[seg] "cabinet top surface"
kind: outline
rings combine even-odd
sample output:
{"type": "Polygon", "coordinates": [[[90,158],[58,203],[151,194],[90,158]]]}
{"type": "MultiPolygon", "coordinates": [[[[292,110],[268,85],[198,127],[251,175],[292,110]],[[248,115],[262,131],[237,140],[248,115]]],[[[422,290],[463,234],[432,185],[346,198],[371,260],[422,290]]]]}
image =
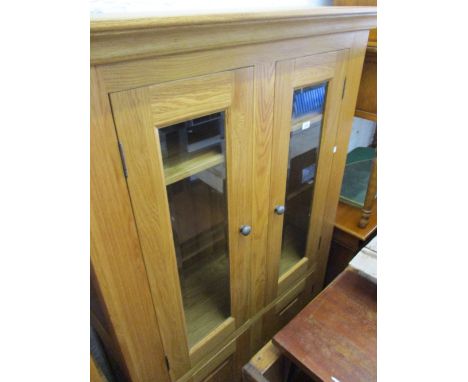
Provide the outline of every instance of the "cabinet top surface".
{"type": "Polygon", "coordinates": [[[196,11],[185,7],[180,9],[164,7],[164,5],[151,5],[155,2],[137,1],[135,7],[126,1],[104,0],[97,0],[91,3],[91,33],[112,32],[165,27],[177,27],[203,25],[224,24],[243,22],[264,22],[289,19],[320,19],[334,17],[345,17],[376,16],[378,8],[366,6],[347,7],[329,6],[294,6],[298,2],[293,0],[288,7],[281,6],[271,7],[246,6],[226,8],[212,8],[200,7],[196,11]]]}
{"type": "MultiPolygon", "coordinates": [[[[129,9],[121,8],[120,13],[116,10],[112,12],[91,12],[91,65],[105,64],[159,56],[191,52],[282,40],[348,32],[368,30],[376,27],[376,7],[305,7],[292,9],[283,7],[256,9],[252,7],[239,7],[233,12],[223,8],[221,13],[211,12],[205,8],[206,13],[200,13],[204,8],[200,8],[198,14],[184,10],[184,15],[179,13],[150,10],[138,12],[129,5],[129,9]]],[[[95,0],[112,3],[117,2],[124,2],[127,0],[95,0]]],[[[296,0],[291,0],[293,5],[296,0]]],[[[144,2],[149,0],[139,0],[144,2]]]]}

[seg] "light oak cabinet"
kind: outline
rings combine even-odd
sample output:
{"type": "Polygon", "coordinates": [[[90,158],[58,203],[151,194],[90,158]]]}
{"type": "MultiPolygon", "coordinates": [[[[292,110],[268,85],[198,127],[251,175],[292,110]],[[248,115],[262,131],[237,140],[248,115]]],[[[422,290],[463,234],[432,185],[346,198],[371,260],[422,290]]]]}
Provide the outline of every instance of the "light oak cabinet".
{"type": "Polygon", "coordinates": [[[346,144],[350,130],[369,29],[375,26],[375,8],[324,9],[265,14],[204,16],[106,21],[93,21],[91,37],[92,243],[93,288],[99,296],[101,322],[98,326],[125,365],[128,379],[135,381],[233,381],[240,377],[240,368],[267,339],[322,288],[346,153],[346,144]]]}

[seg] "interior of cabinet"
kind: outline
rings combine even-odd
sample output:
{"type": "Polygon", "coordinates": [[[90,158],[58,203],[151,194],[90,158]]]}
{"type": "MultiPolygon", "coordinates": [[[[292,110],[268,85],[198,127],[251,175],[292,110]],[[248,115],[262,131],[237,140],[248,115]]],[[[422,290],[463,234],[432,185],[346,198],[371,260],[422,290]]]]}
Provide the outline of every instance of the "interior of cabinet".
{"type": "MultiPolygon", "coordinates": [[[[293,222],[298,216],[288,212],[285,218],[285,224],[283,234],[282,252],[279,267],[279,276],[283,275],[288,270],[302,259],[306,248],[306,233],[304,229],[293,222]]],[[[306,195],[312,192],[302,192],[302,198],[306,195]]],[[[308,191],[312,191],[310,187],[308,191]]]]}
{"type": "Polygon", "coordinates": [[[318,150],[321,137],[323,114],[326,90],[326,83],[295,90],[293,98],[292,115],[290,129],[290,136],[285,204],[285,213],[283,227],[282,249],[279,267],[279,275],[282,275],[304,257],[306,250],[307,238],[316,172],[318,160],[318,150]]]}
{"type": "Polygon", "coordinates": [[[228,253],[227,226],[226,178],[224,136],[224,113],[216,113],[211,115],[195,119],[159,129],[159,133],[174,241],[185,315],[189,346],[193,346],[230,316],[229,259],[228,253]]]}
{"type": "Polygon", "coordinates": [[[179,245],[176,249],[179,263],[179,273],[190,347],[202,339],[205,335],[229,317],[230,308],[229,285],[229,260],[227,255],[225,226],[221,209],[222,205],[221,196],[213,191],[204,183],[198,180],[191,189],[187,188],[177,192],[171,189],[175,202],[171,214],[174,218],[173,223],[174,234],[179,245]],[[192,211],[191,218],[187,219],[186,211],[192,211]]]}
{"type": "Polygon", "coordinates": [[[207,149],[192,154],[188,153],[168,160],[166,165],[164,168],[166,185],[172,184],[189,176],[210,168],[224,162],[224,156],[215,149],[207,149]]]}
{"type": "Polygon", "coordinates": [[[223,163],[224,157],[222,143],[223,135],[224,113],[216,113],[211,115],[194,119],[176,124],[165,128],[159,129],[159,136],[161,144],[162,155],[164,160],[164,172],[166,185],[169,185],[193,175],[223,163]]]}

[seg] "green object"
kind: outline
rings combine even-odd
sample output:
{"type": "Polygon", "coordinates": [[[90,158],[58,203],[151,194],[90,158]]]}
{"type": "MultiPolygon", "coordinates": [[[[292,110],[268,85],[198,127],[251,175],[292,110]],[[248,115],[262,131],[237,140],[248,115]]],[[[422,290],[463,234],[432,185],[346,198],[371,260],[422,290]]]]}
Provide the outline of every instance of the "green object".
{"type": "Polygon", "coordinates": [[[340,201],[359,208],[363,208],[368,186],[373,159],[376,157],[376,149],[371,147],[358,147],[348,153],[341,191],[340,197],[340,201]]]}

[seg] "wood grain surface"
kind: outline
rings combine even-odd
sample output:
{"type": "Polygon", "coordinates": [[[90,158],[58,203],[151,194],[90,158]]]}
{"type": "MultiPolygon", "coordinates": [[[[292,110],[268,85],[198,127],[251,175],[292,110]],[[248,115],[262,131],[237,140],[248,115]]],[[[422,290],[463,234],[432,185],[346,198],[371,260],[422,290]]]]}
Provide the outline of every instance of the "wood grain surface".
{"type": "Polygon", "coordinates": [[[213,16],[92,22],[91,39],[92,93],[99,96],[93,101],[92,126],[92,262],[122,355],[132,381],[217,381],[229,372],[232,358],[234,374],[265,341],[264,333],[272,334],[288,321],[322,286],[346,156],[345,149],[349,138],[369,29],[376,26],[376,8],[347,8],[342,7],[257,15],[213,16]],[[175,122],[226,109],[227,155],[225,159],[228,173],[229,216],[231,317],[194,346],[189,347],[166,194],[165,169],[162,162],[156,129],[175,122]],[[338,149],[329,167],[330,177],[324,203],[324,222],[310,247],[319,249],[313,265],[307,258],[290,274],[285,273],[278,283],[278,257],[270,256],[270,221],[282,219],[274,214],[270,201],[274,188],[270,178],[277,177],[280,170],[273,161],[279,153],[273,141],[277,118],[291,122],[291,115],[282,115],[275,110],[278,102],[292,97],[295,67],[305,68],[304,77],[314,73],[312,64],[320,58],[307,56],[337,57],[347,53],[333,71],[347,78],[345,96],[340,85],[335,107],[340,109],[336,116],[339,131],[330,139],[338,149]],[[126,157],[129,178],[124,177],[117,141],[121,143],[126,157]],[[241,224],[252,225],[252,235],[242,238],[237,230],[241,224]],[[265,329],[270,320],[274,324],[272,333],[265,329]],[[280,71],[282,62],[289,63],[280,71]],[[288,96],[279,96],[286,89],[288,96]]]}
{"type": "Polygon", "coordinates": [[[190,368],[190,363],[186,333],[187,333],[173,241],[163,168],[161,157],[159,140],[155,139],[151,109],[151,90],[147,87],[113,94],[111,98],[119,140],[125,149],[127,166],[129,171],[128,185],[148,278],[161,334],[162,343],[170,365],[170,372],[172,379],[176,379],[190,368]],[[158,280],[165,280],[160,284],[158,280]]]}
{"type": "Polygon", "coordinates": [[[107,380],[98,367],[97,368],[96,362],[95,362],[93,357],[91,355],[90,360],[90,381],[93,382],[107,382],[107,380]]]}
{"type": "Polygon", "coordinates": [[[369,222],[365,228],[360,228],[357,223],[359,221],[361,214],[361,209],[340,202],[337,209],[336,220],[336,228],[348,234],[361,240],[366,240],[376,231],[377,227],[377,200],[375,200],[374,209],[374,213],[372,213],[370,217],[369,222]]]}
{"type": "Polygon", "coordinates": [[[136,19],[104,20],[92,20],[91,25],[91,64],[101,64],[126,60],[208,49],[218,49],[224,47],[260,43],[267,41],[282,40],[317,35],[364,30],[376,27],[376,7],[314,7],[309,9],[264,13],[260,12],[217,15],[203,15],[184,17],[141,17],[136,19]]]}
{"type": "Polygon", "coordinates": [[[377,301],[377,286],[368,280],[348,268],[328,287],[273,338],[273,343],[281,348],[284,354],[309,375],[322,381],[336,380],[350,382],[377,381],[376,367],[377,301]]]}
{"type": "Polygon", "coordinates": [[[152,305],[151,294],[130,201],[120,158],[108,95],[105,93],[102,82],[95,68],[91,68],[91,140],[90,144],[91,156],[90,176],[91,232],[91,264],[96,282],[94,286],[99,292],[109,318],[108,322],[115,339],[118,349],[108,349],[112,353],[121,353],[122,359],[121,366],[128,371],[129,378],[133,381],[145,382],[154,381],[156,377],[162,382],[170,381],[165,365],[164,356],[157,318],[152,305]]]}

